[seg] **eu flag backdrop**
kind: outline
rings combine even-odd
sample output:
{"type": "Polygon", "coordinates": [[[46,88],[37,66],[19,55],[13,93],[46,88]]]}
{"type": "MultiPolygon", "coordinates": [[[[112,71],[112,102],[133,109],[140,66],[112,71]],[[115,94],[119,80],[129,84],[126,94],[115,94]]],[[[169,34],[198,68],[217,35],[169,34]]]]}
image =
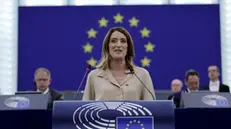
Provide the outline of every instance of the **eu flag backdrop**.
{"type": "Polygon", "coordinates": [[[196,69],[200,74],[202,86],[208,82],[207,67],[211,64],[215,64],[221,67],[220,38],[219,5],[160,5],[156,6],[83,6],[79,7],[74,6],[52,7],[19,7],[19,52],[18,75],[18,90],[29,90],[34,88],[33,81],[33,74],[35,69],[39,67],[46,67],[51,71],[52,81],[52,87],[59,90],[73,90],[77,89],[88,62],[94,66],[101,57],[102,42],[108,30],[112,27],[121,26],[127,29],[130,33],[134,41],[135,49],[135,57],[134,61],[136,65],[146,68],[152,77],[155,89],[169,89],[171,80],[177,78],[184,80],[185,72],[189,69],[196,69]]]}

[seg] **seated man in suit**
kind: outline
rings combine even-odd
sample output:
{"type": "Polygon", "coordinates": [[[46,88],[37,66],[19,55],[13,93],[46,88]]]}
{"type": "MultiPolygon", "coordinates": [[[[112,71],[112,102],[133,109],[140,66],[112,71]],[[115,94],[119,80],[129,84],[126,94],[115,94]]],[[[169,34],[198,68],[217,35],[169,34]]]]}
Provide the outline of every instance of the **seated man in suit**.
{"type": "Polygon", "coordinates": [[[60,93],[49,87],[49,86],[51,83],[51,74],[49,70],[45,68],[39,68],[35,71],[34,76],[34,82],[36,86],[36,91],[41,92],[44,94],[49,94],[49,98],[48,109],[51,109],[53,106],[53,102],[56,100],[63,100],[63,95],[60,93]]]}
{"type": "Polygon", "coordinates": [[[202,90],[208,90],[214,92],[230,92],[229,86],[222,84],[219,80],[219,74],[220,76],[219,68],[215,65],[210,65],[208,68],[208,75],[210,80],[209,84],[205,85],[207,86],[202,87],[202,90]]]}
{"type": "Polygon", "coordinates": [[[174,94],[180,92],[181,92],[183,85],[182,81],[178,79],[174,79],[173,81],[172,79],[171,86],[172,95],[171,93],[168,97],[168,100],[171,100],[172,99],[174,94]]]}
{"type": "Polygon", "coordinates": [[[185,79],[185,83],[187,87],[185,90],[183,90],[180,92],[174,94],[174,98],[173,99],[175,104],[177,108],[180,107],[181,97],[181,92],[194,92],[199,91],[199,84],[200,86],[199,78],[200,80],[199,75],[199,73],[197,71],[193,70],[189,70],[186,72],[185,79]]]}
{"type": "Polygon", "coordinates": [[[199,73],[197,71],[193,70],[189,70],[186,72],[185,79],[185,83],[187,87],[184,91],[185,92],[192,92],[199,91],[199,90],[200,86],[199,88],[200,83],[199,79],[200,81],[199,73]]]}

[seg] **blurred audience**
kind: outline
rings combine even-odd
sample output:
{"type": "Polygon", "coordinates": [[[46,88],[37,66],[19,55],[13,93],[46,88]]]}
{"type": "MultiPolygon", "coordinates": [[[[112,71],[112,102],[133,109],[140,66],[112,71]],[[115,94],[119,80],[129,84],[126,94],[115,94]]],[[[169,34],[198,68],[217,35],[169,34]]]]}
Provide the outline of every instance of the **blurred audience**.
{"type": "Polygon", "coordinates": [[[214,92],[230,92],[229,86],[222,84],[222,81],[221,83],[219,79],[220,73],[220,72],[219,68],[215,65],[210,65],[208,68],[208,76],[210,80],[209,84],[208,84],[203,87],[202,86],[202,90],[208,90],[214,92]]]}
{"type": "Polygon", "coordinates": [[[194,92],[199,91],[199,84],[200,86],[199,77],[199,73],[196,71],[191,69],[187,71],[185,75],[185,83],[187,87],[186,89],[182,90],[179,92],[173,94],[172,97],[173,100],[176,108],[179,108],[181,103],[181,92],[194,92]]]}
{"type": "Polygon", "coordinates": [[[188,70],[186,73],[185,78],[185,83],[187,87],[188,88],[183,91],[188,92],[194,92],[199,90],[200,86],[199,86],[200,84],[199,79],[200,81],[199,74],[197,71],[190,69],[192,70],[188,70]]]}
{"type": "Polygon", "coordinates": [[[39,68],[35,71],[34,76],[34,83],[36,87],[35,91],[42,92],[42,94],[48,94],[49,96],[48,109],[54,108],[53,107],[53,102],[57,100],[63,100],[63,98],[64,98],[62,94],[53,89],[49,87],[51,83],[51,74],[49,70],[45,68],[39,68]]]}
{"type": "Polygon", "coordinates": [[[168,96],[168,100],[171,100],[172,99],[174,94],[180,92],[181,92],[183,85],[182,81],[178,79],[174,79],[173,81],[172,79],[171,86],[171,90],[172,94],[168,96]]]}

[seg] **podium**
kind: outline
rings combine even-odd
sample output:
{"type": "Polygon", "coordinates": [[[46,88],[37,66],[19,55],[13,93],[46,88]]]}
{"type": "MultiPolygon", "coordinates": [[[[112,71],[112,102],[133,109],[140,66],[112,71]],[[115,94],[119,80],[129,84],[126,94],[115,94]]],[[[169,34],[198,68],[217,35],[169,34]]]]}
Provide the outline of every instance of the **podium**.
{"type": "Polygon", "coordinates": [[[186,108],[230,108],[231,106],[231,94],[226,92],[218,92],[202,91],[198,91],[200,92],[183,93],[182,91],[181,96],[181,107],[186,108]]]}
{"type": "Polygon", "coordinates": [[[0,101],[3,103],[0,103],[0,110],[32,110],[47,109],[48,101],[49,96],[44,94],[23,94],[19,95],[20,94],[16,95],[1,95],[0,97],[0,101]]]}
{"type": "Polygon", "coordinates": [[[53,113],[53,120],[52,125],[53,129],[113,129],[174,129],[174,108],[172,100],[157,100],[155,101],[58,101],[54,102],[53,113]]]}

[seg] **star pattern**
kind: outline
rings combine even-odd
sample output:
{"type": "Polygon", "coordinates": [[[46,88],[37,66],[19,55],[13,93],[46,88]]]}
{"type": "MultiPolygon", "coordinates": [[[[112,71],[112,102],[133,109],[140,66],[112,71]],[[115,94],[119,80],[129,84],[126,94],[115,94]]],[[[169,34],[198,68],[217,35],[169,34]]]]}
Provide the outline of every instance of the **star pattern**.
{"type": "Polygon", "coordinates": [[[84,52],[85,53],[92,53],[93,45],[92,45],[89,43],[87,43],[87,44],[83,46],[84,52]]]}
{"type": "Polygon", "coordinates": [[[112,17],[114,18],[114,23],[123,23],[124,16],[123,16],[119,13],[117,13],[116,16],[112,17]]]}
{"type": "MultiPolygon", "coordinates": [[[[151,33],[151,30],[146,27],[139,27],[141,25],[140,22],[140,20],[136,17],[134,16],[129,19],[127,19],[128,21],[129,26],[132,28],[139,28],[138,32],[139,32],[142,38],[149,38],[151,33]]],[[[114,21],[114,24],[123,24],[125,19],[125,16],[118,12],[113,16],[112,17],[114,21]]],[[[105,28],[109,26],[109,18],[101,17],[98,21],[99,28],[105,28]]],[[[144,45],[145,50],[147,53],[152,52],[154,52],[155,48],[155,44],[154,44],[150,41],[145,44],[144,45]]],[[[94,46],[88,42],[86,44],[82,46],[84,53],[93,53],[93,50],[94,46]]],[[[88,39],[95,38],[97,38],[98,32],[93,28],[89,28],[91,29],[87,31],[88,39]]],[[[142,60],[141,58],[140,60],[142,67],[150,67],[151,61],[152,60],[145,56],[142,60]]],[[[97,60],[92,57],[88,60],[87,59],[87,63],[94,67],[97,63],[97,60]]],[[[139,122],[140,121],[136,122],[139,123],[139,122]]]]}
{"type": "Polygon", "coordinates": [[[136,124],[140,125],[141,129],[145,129],[143,126],[145,125],[141,124],[141,123],[138,119],[138,121],[135,120],[131,121],[133,120],[129,121],[129,124],[127,124],[125,129],[129,129],[130,125],[132,124],[136,124]]]}
{"type": "Polygon", "coordinates": [[[108,20],[103,17],[97,22],[99,23],[99,27],[107,27],[107,25],[109,21],[110,20],[108,20]]]}
{"type": "Polygon", "coordinates": [[[155,47],[155,45],[150,42],[148,42],[148,43],[144,45],[144,46],[146,50],[146,52],[153,52],[155,47]]]}
{"type": "Polygon", "coordinates": [[[96,38],[96,35],[98,32],[92,28],[91,29],[87,31],[88,37],[89,38],[96,38]]]}
{"type": "Polygon", "coordinates": [[[141,37],[144,37],[142,38],[147,37],[147,38],[150,37],[150,34],[152,32],[145,27],[139,32],[141,33],[141,37]]]}
{"type": "Polygon", "coordinates": [[[129,23],[130,27],[138,27],[139,19],[136,19],[136,17],[131,17],[133,18],[129,19],[129,20],[130,25],[129,23]]]}
{"type": "Polygon", "coordinates": [[[142,67],[149,67],[151,62],[151,59],[150,59],[146,57],[145,57],[142,59],[141,60],[142,67]]]}
{"type": "Polygon", "coordinates": [[[87,59],[87,63],[91,65],[93,67],[95,67],[97,62],[92,56],[88,61],[87,59]]]}

